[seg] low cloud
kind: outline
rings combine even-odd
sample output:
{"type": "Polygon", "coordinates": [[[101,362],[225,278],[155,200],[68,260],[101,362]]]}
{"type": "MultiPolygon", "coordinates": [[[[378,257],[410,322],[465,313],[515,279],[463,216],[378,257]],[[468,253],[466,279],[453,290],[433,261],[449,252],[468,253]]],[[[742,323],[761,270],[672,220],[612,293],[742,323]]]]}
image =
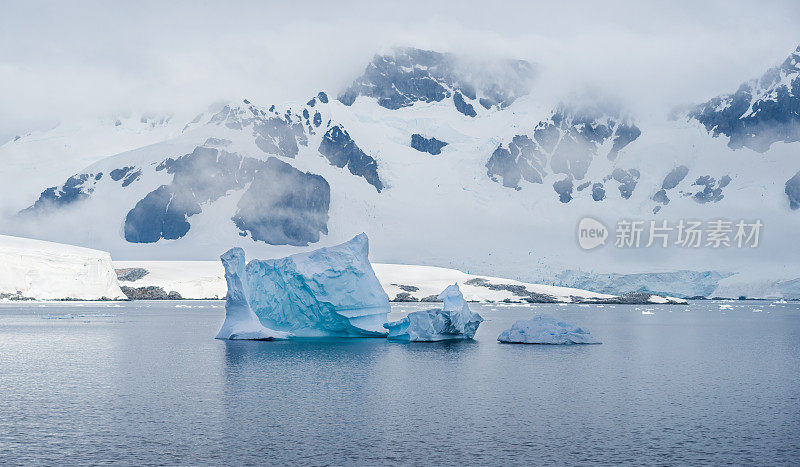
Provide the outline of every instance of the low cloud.
{"type": "Polygon", "coordinates": [[[411,46],[451,52],[473,58],[523,58],[540,64],[539,92],[565,94],[588,87],[616,96],[637,114],[664,114],[672,107],[735,89],[741,81],[759,76],[767,67],[777,64],[800,43],[796,25],[800,4],[788,1],[763,2],[756,8],[749,2],[587,2],[559,6],[551,3],[505,2],[499,7],[479,2],[405,2],[400,7],[355,0],[344,5],[327,2],[303,2],[303,6],[259,2],[228,5],[193,2],[79,3],[5,3],[0,28],[0,140],[63,120],[137,110],[169,112],[177,108],[205,109],[210,102],[248,97],[261,104],[291,100],[304,101],[321,89],[335,95],[360,73],[373,54],[397,46],[411,46]]]}

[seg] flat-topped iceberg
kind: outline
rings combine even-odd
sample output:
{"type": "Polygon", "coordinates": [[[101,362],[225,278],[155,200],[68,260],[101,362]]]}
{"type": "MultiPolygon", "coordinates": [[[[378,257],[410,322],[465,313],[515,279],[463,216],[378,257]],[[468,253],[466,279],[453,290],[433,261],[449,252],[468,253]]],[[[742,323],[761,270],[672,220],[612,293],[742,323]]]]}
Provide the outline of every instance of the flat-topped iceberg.
{"type": "Polygon", "coordinates": [[[387,333],[383,326],[387,319],[390,308],[389,299],[375,275],[368,258],[369,249],[367,236],[362,233],[351,240],[339,245],[277,259],[265,260],[252,260],[247,264],[243,278],[248,306],[264,326],[301,337],[340,336],[385,337],[387,333]]]}
{"type": "Polygon", "coordinates": [[[480,315],[471,311],[457,284],[449,285],[438,297],[443,301],[443,309],[424,310],[410,313],[402,319],[391,323],[383,324],[389,331],[388,339],[418,342],[428,342],[448,340],[472,339],[483,319],[480,315]]]}
{"type": "Polygon", "coordinates": [[[244,251],[240,248],[233,248],[222,255],[221,259],[225,270],[225,276],[228,288],[226,300],[226,318],[216,337],[218,339],[245,340],[269,340],[286,339],[291,337],[291,333],[274,330],[264,327],[251,309],[247,300],[245,261],[244,251]]]}
{"type": "Polygon", "coordinates": [[[519,320],[514,323],[511,328],[504,331],[500,334],[497,340],[504,343],[543,344],[600,344],[601,342],[593,337],[589,332],[572,324],[561,321],[546,315],[540,315],[528,320],[519,320]]]}

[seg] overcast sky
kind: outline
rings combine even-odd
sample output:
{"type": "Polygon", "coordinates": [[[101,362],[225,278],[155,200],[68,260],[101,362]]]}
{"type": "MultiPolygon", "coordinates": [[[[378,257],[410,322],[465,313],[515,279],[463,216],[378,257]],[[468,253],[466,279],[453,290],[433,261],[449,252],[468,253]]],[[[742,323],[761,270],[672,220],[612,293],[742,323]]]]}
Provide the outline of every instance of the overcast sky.
{"type": "Polygon", "coordinates": [[[767,67],[781,62],[800,42],[800,1],[750,1],[578,2],[562,5],[533,2],[476,2],[468,1],[438,2],[430,0],[383,3],[371,1],[323,2],[37,2],[0,0],[0,142],[33,128],[70,118],[133,110],[168,111],[177,108],[203,108],[213,101],[248,98],[258,103],[304,100],[320,89],[335,94],[362,71],[372,54],[400,44],[483,57],[523,58],[542,64],[544,85],[571,87],[587,83],[618,95],[637,111],[658,111],[734,89],[743,80],[760,75],[767,67]]]}

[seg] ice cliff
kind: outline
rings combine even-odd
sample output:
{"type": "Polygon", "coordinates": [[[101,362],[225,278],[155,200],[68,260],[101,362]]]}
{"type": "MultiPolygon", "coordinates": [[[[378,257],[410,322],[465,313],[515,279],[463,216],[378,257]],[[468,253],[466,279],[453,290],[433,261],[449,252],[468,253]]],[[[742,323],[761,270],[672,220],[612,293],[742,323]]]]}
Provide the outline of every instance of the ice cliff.
{"type": "Polygon", "coordinates": [[[600,344],[601,342],[593,337],[589,332],[576,326],[545,315],[539,315],[530,320],[519,320],[514,323],[511,328],[504,331],[500,334],[497,340],[504,343],[543,344],[600,344]]]}
{"type": "Polygon", "coordinates": [[[449,286],[437,297],[443,301],[443,306],[441,310],[435,309],[413,312],[400,320],[385,324],[384,327],[389,330],[388,339],[414,341],[435,341],[469,339],[473,338],[483,318],[476,313],[472,312],[459,289],[457,283],[449,286]]]}
{"type": "MultiPolygon", "coordinates": [[[[385,337],[387,333],[383,326],[390,310],[389,299],[375,275],[368,258],[369,249],[367,236],[362,233],[351,240],[339,245],[277,259],[263,260],[251,260],[244,269],[242,280],[244,297],[248,306],[264,326],[303,337],[334,336],[364,336],[385,337]]],[[[228,294],[236,290],[228,279],[228,294]]],[[[225,254],[232,258],[236,258],[235,249],[225,254]]]]}
{"type": "Polygon", "coordinates": [[[270,340],[285,339],[292,337],[290,333],[270,329],[263,326],[256,315],[252,311],[248,302],[246,286],[245,256],[242,248],[233,248],[222,255],[221,260],[225,270],[225,277],[228,288],[225,307],[226,311],[225,321],[216,337],[218,339],[245,340],[270,340]]]}
{"type": "Polygon", "coordinates": [[[83,300],[112,299],[126,299],[119,286],[109,253],[101,251],[69,245],[24,238],[0,235],[0,299],[30,299],[49,300],[66,299],[83,300]]]}

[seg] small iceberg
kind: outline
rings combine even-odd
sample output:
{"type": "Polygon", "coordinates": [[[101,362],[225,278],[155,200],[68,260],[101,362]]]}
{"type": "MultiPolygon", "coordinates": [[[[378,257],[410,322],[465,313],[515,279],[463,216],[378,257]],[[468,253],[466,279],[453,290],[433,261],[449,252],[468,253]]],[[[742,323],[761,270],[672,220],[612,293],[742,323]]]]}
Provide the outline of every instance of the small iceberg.
{"type": "Polygon", "coordinates": [[[504,343],[539,344],[557,344],[561,345],[580,344],[602,344],[599,340],[595,339],[589,332],[569,323],[564,322],[547,315],[540,315],[528,320],[519,320],[514,323],[511,328],[504,331],[498,336],[497,340],[504,343]]]}
{"type": "Polygon", "coordinates": [[[343,337],[384,337],[388,334],[382,325],[387,322],[390,306],[389,299],[376,276],[368,259],[368,237],[362,233],[349,241],[339,245],[277,259],[263,260],[252,260],[244,267],[244,251],[236,247],[222,256],[227,278],[229,268],[233,273],[228,280],[228,299],[225,313],[230,314],[233,305],[253,314],[253,319],[243,310],[240,319],[246,322],[266,326],[271,333],[282,331],[281,336],[290,334],[300,337],[338,336],[343,337]],[[241,296],[230,298],[237,293],[241,296]]]}
{"type": "Polygon", "coordinates": [[[234,248],[223,254],[221,258],[225,271],[225,276],[228,288],[226,300],[226,318],[216,337],[218,339],[243,340],[279,340],[291,337],[290,333],[270,329],[263,326],[258,318],[251,309],[247,300],[245,261],[244,251],[240,248],[234,248]]]}
{"type": "Polygon", "coordinates": [[[472,339],[483,319],[480,315],[471,311],[457,284],[449,286],[437,297],[443,301],[443,308],[418,311],[410,313],[403,319],[382,325],[389,331],[388,338],[394,340],[401,340],[415,342],[430,342],[448,340],[472,339]]]}

